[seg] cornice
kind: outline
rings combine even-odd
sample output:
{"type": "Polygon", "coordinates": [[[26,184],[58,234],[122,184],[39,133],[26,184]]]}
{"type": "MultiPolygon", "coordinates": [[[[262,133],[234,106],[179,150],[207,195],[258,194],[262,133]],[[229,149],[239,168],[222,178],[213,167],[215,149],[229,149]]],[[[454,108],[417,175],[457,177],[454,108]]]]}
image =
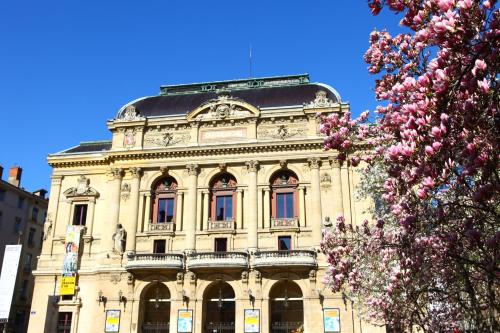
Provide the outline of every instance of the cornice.
{"type": "Polygon", "coordinates": [[[231,154],[247,154],[271,152],[282,152],[308,150],[323,151],[323,139],[307,139],[298,141],[272,141],[227,145],[221,147],[220,145],[206,146],[188,146],[165,149],[158,148],[129,151],[110,151],[102,154],[101,158],[89,158],[89,156],[82,154],[67,156],[49,156],[49,165],[60,168],[69,167],[94,166],[99,166],[108,165],[115,162],[123,160],[137,160],[146,159],[151,160],[169,158],[179,158],[188,157],[193,158],[211,156],[219,156],[231,154]]]}

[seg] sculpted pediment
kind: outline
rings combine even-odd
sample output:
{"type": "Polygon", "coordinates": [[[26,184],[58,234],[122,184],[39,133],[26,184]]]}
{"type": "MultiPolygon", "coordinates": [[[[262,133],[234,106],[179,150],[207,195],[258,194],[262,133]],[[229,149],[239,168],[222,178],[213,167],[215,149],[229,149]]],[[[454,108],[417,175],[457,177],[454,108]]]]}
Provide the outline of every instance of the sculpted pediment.
{"type": "Polygon", "coordinates": [[[189,121],[201,121],[224,120],[258,117],[260,113],[256,107],[238,98],[233,97],[227,94],[220,94],[218,98],[207,101],[189,113],[187,119],[189,121]]]}
{"type": "Polygon", "coordinates": [[[80,197],[84,196],[89,197],[98,197],[99,193],[93,188],[89,186],[89,178],[88,180],[84,175],[80,176],[78,180],[78,184],[76,187],[72,187],[64,191],[63,193],[67,198],[74,197],[80,197]]]}

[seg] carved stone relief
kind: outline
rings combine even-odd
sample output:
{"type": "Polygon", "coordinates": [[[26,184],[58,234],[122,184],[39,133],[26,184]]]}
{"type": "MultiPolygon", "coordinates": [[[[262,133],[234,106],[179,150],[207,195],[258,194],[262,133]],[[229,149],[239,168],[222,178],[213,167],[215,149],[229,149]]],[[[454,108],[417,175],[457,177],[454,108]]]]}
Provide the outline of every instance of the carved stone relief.
{"type": "Polygon", "coordinates": [[[316,92],[316,96],[314,100],[304,105],[305,108],[322,108],[331,107],[336,104],[338,104],[333,101],[327,98],[327,94],[324,90],[320,90],[316,92]]]}
{"type": "Polygon", "coordinates": [[[131,188],[130,184],[126,183],[123,183],[121,189],[121,197],[123,200],[127,200],[130,196],[131,188]]]}
{"type": "Polygon", "coordinates": [[[128,105],[130,106],[127,106],[121,116],[118,120],[123,121],[128,121],[143,120],[144,118],[145,117],[141,117],[137,109],[132,105],[128,105]]]}
{"type": "Polygon", "coordinates": [[[250,111],[245,109],[239,105],[234,104],[234,101],[242,102],[242,101],[227,94],[222,94],[216,99],[211,100],[204,104],[208,106],[206,111],[199,114],[193,119],[198,121],[215,120],[223,120],[231,118],[240,118],[252,116],[254,114],[250,111]]]}
{"type": "Polygon", "coordinates": [[[99,194],[96,190],[89,186],[90,182],[89,179],[82,175],[78,178],[77,185],[76,187],[72,187],[63,192],[66,197],[87,196],[92,196],[97,197],[99,194]]]}
{"type": "Polygon", "coordinates": [[[302,126],[279,125],[277,126],[262,126],[258,128],[257,135],[257,139],[278,139],[283,140],[288,139],[294,137],[302,137],[306,136],[306,129],[302,126]]]}
{"type": "Polygon", "coordinates": [[[145,147],[163,147],[172,146],[178,144],[184,144],[189,142],[192,136],[188,133],[159,132],[149,132],[145,135],[144,144],[145,147]]]}

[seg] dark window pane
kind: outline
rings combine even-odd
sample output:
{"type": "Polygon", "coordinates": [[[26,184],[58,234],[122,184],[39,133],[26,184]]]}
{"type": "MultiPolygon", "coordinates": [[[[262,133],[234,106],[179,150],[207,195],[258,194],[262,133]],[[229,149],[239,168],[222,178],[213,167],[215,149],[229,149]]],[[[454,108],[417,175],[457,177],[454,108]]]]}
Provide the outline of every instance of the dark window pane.
{"type": "Polygon", "coordinates": [[[225,220],[229,220],[233,218],[233,207],[232,196],[225,196],[225,220]]]}
{"type": "Polygon", "coordinates": [[[73,221],[73,225],[79,225],[84,226],[86,222],[87,209],[87,205],[85,204],[78,204],[80,205],[75,205],[74,217],[73,221]]]}
{"type": "Polygon", "coordinates": [[[166,251],[166,241],[164,240],[155,240],[154,243],[154,253],[165,253],[166,251]]]}
{"type": "Polygon", "coordinates": [[[166,199],[166,221],[169,222],[173,222],[174,216],[174,200],[173,198],[170,198],[166,199]]]}
{"type": "Polygon", "coordinates": [[[286,193],[285,196],[286,200],[285,201],[286,210],[285,211],[285,217],[288,218],[293,218],[294,216],[293,197],[293,193],[286,193]]]}
{"type": "Polygon", "coordinates": [[[162,223],[165,222],[166,212],[166,199],[159,199],[158,202],[158,210],[157,221],[158,223],[162,223]]]}
{"type": "Polygon", "coordinates": [[[284,250],[288,251],[291,250],[291,237],[289,236],[282,236],[278,237],[278,250],[284,250]]]}
{"type": "Polygon", "coordinates": [[[58,315],[57,329],[56,333],[70,333],[72,320],[72,313],[70,312],[60,312],[58,315]]]}
{"type": "Polygon", "coordinates": [[[216,238],[215,241],[215,251],[218,252],[226,252],[227,250],[227,238],[216,238]]]}
{"type": "Polygon", "coordinates": [[[224,220],[224,213],[225,209],[224,204],[224,198],[223,196],[219,196],[217,197],[216,198],[216,220],[220,221],[223,220],[224,220]]]}
{"type": "Polygon", "coordinates": [[[276,216],[278,218],[284,218],[285,216],[285,194],[283,193],[277,193],[277,197],[276,199],[277,203],[276,216]]]}

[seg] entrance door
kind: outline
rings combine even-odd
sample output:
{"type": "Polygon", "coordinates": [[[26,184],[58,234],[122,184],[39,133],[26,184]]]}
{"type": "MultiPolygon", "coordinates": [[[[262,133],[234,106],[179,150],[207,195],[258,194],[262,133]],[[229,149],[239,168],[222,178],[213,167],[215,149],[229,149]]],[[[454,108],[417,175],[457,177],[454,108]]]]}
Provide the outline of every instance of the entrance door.
{"type": "Polygon", "coordinates": [[[231,286],[224,282],[217,282],[208,287],[207,292],[206,290],[203,303],[204,309],[204,320],[203,333],[235,333],[235,295],[231,286]]]}
{"type": "Polygon", "coordinates": [[[270,333],[290,333],[301,332],[301,328],[303,331],[303,308],[302,293],[299,286],[294,282],[287,280],[283,280],[274,285],[270,292],[270,309],[271,313],[270,328],[270,333]]]}
{"type": "Polygon", "coordinates": [[[168,333],[170,325],[170,292],[164,284],[160,283],[155,283],[149,287],[141,301],[142,301],[144,312],[143,321],[141,328],[142,333],[168,333]]]}

